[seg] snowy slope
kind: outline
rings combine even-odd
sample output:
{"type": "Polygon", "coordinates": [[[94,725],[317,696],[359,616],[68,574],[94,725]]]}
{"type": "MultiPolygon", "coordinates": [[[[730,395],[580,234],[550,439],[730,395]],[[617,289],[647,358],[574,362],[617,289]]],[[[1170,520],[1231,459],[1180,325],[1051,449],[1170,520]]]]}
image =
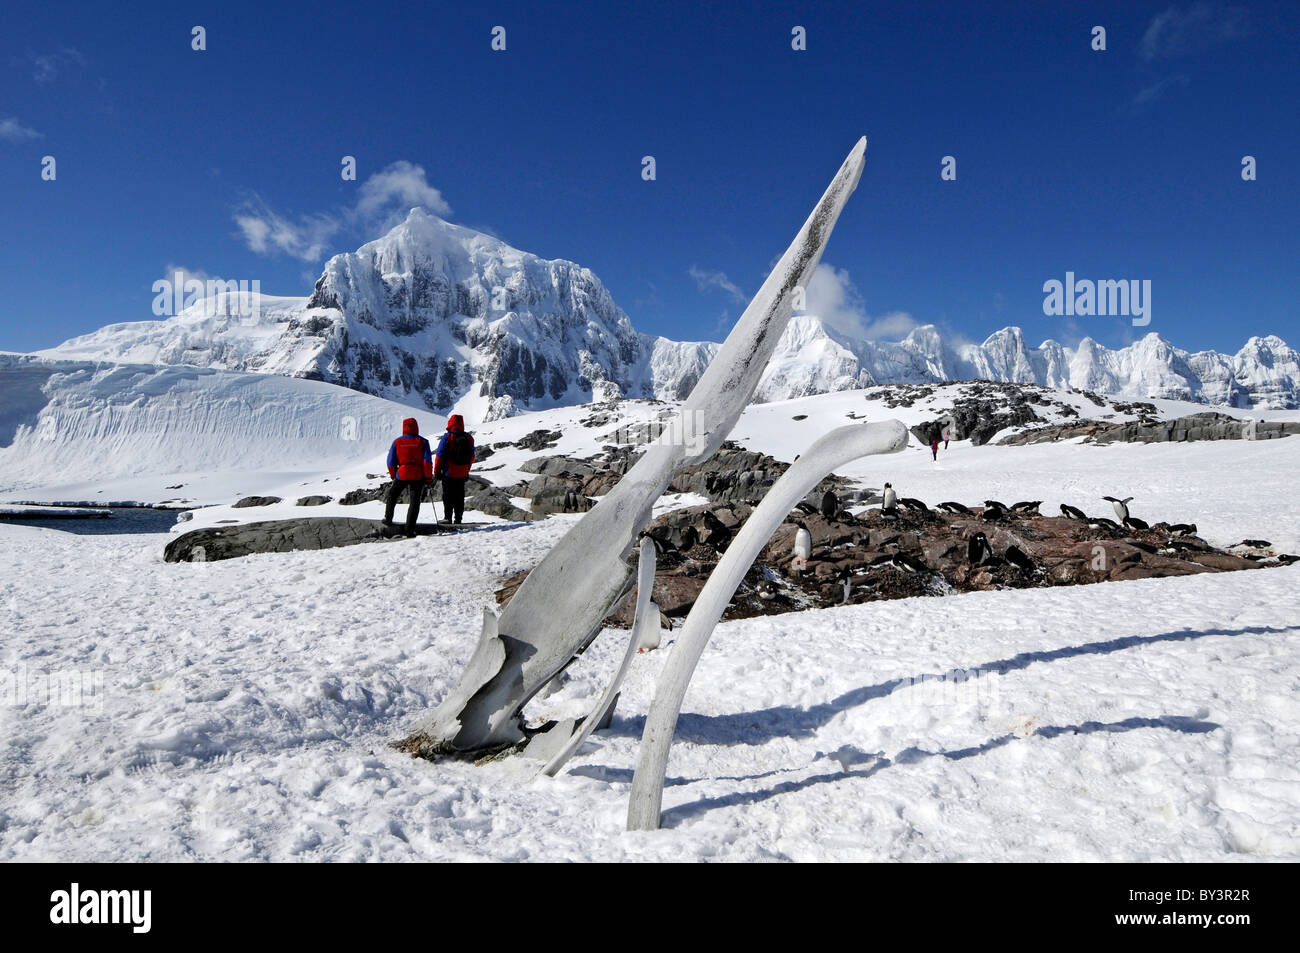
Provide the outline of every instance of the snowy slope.
{"type": "MultiPolygon", "coordinates": [[[[222,501],[293,474],[326,474],[358,461],[378,465],[411,408],[329,384],[274,376],[172,366],[55,362],[0,356],[0,492],[10,498],[38,495],[47,500],[108,499],[222,501]],[[184,490],[167,489],[180,482],[184,490]]],[[[425,429],[438,433],[444,420],[423,412],[425,429]]]]}

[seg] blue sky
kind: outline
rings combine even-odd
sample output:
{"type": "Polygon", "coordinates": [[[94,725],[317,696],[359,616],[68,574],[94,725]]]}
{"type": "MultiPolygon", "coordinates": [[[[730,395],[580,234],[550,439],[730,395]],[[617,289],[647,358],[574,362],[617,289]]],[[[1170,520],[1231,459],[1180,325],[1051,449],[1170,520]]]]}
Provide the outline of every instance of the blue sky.
{"type": "Polygon", "coordinates": [[[859,135],[870,137],[866,171],[824,258],[835,270],[819,295],[838,326],[891,339],[922,322],[975,341],[1008,324],[1071,344],[1085,333],[1112,347],[1154,330],[1181,347],[1235,351],[1251,334],[1276,333],[1300,347],[1300,186],[1300,77],[1294,54],[1300,14],[1296,4],[1144,3],[389,3],[72,4],[9,2],[0,53],[0,350],[34,350],[115,321],[150,319],[153,282],[175,266],[226,279],[258,279],[264,292],[305,296],[328,256],[373,239],[402,207],[420,203],[539,255],[572,259],[595,270],[639,329],[681,339],[721,339],[859,135]],[[1043,283],[1070,271],[1082,278],[1151,280],[1151,324],[1142,329],[1121,317],[1045,317],[1043,283]],[[357,182],[340,179],[342,156],[357,157],[357,182]],[[943,156],[956,157],[957,180],[940,180],[943,156]],[[1241,180],[1244,155],[1256,157],[1257,181],[1241,180]],[[191,50],[192,26],[206,28],[206,51],[191,50]],[[1090,49],[1094,25],[1106,27],[1106,51],[1090,49]],[[43,156],[55,156],[57,179],[41,181],[43,156]],[[490,50],[495,25],[506,27],[506,51],[490,50]],[[794,26],[806,27],[807,50],[790,48],[794,26]],[[644,155],[656,157],[656,181],[641,179],[644,155]]]}

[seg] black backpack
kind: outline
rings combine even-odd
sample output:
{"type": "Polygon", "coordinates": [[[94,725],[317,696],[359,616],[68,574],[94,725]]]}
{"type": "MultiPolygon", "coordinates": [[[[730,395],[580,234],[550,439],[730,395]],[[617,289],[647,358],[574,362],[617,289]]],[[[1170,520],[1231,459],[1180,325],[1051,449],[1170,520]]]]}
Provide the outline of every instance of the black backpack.
{"type": "Polygon", "coordinates": [[[451,464],[457,466],[464,466],[471,465],[474,460],[474,441],[470,435],[462,431],[458,431],[451,434],[448,441],[447,452],[448,459],[451,464]]]}

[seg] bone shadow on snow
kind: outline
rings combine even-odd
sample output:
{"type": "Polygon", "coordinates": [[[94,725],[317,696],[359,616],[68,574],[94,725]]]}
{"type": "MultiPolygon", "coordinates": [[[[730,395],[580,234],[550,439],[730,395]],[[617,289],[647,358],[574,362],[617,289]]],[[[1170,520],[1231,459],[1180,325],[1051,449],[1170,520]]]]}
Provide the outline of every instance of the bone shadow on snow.
{"type": "MultiPolygon", "coordinates": [[[[1070,658],[1107,654],[1152,644],[1190,640],[1212,636],[1269,635],[1300,631],[1300,625],[1282,627],[1253,626],[1236,629],[1183,630],[1148,636],[1130,636],[1043,651],[1021,653],[1009,658],[912,678],[898,678],[851,690],[830,701],[810,707],[781,706],[746,712],[708,716],[685,712],[678,720],[674,741],[716,745],[760,744],[778,738],[809,738],[841,713],[931,679],[961,681],[977,671],[984,675],[1004,675],[1040,662],[1047,663],[1070,658]]],[[[645,722],[644,715],[625,719],[615,719],[610,731],[612,735],[641,735],[645,722]]]]}
{"type": "MultiPolygon", "coordinates": [[[[1053,738],[1068,734],[1115,733],[1150,728],[1161,728],[1182,733],[1200,734],[1217,730],[1221,725],[1187,716],[1167,715],[1156,718],[1136,717],[1108,723],[1092,721],[1066,726],[1042,726],[1025,737],[1012,733],[993,738],[979,745],[955,750],[928,751],[914,746],[903,750],[892,759],[879,755],[865,768],[825,773],[793,781],[786,781],[758,791],[737,792],[717,797],[707,797],[665,810],[661,818],[661,828],[671,828],[688,819],[722,808],[752,805],[778,796],[803,790],[820,784],[836,782],[852,778],[868,778],[894,765],[916,764],[929,758],[941,757],[951,760],[961,760],[983,754],[1018,740],[1034,737],[1053,738]]],[[[775,773],[770,771],[749,778],[709,779],[714,780],[747,780],[763,778],[775,773]]],[[[842,749],[830,755],[818,755],[835,760],[847,758],[842,749]]]]}

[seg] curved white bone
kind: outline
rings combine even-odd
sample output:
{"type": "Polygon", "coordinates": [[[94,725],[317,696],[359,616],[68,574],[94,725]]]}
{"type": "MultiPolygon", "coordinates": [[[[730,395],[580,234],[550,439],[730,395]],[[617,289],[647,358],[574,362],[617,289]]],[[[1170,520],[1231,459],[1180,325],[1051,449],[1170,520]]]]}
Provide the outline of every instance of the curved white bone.
{"type": "Polygon", "coordinates": [[[907,445],[909,432],[901,422],[894,420],[879,423],[841,427],[819,438],[807,452],[800,456],[770,490],[739,531],[716,566],[692,608],[662,672],[645,726],[629,800],[627,830],[654,830],[659,827],[663,787],[668,755],[681,705],[691,677],[715,627],[756,556],[797,503],[834,468],[866,455],[898,452],[907,445]]]}

